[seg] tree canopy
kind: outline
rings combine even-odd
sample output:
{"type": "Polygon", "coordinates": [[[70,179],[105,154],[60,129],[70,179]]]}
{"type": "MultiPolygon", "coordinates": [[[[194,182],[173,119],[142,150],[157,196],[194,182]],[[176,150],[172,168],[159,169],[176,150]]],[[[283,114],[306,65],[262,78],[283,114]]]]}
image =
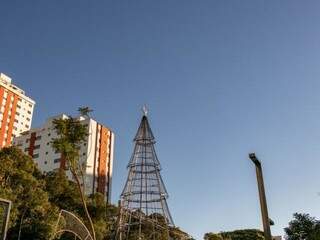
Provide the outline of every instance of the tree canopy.
{"type": "Polygon", "coordinates": [[[244,229],[242,230],[237,230],[229,232],[221,232],[217,234],[213,233],[206,233],[204,237],[204,240],[264,240],[264,236],[262,231],[254,229],[244,229]]]}
{"type": "MultiPolygon", "coordinates": [[[[20,239],[27,240],[48,240],[53,235],[59,212],[62,209],[69,211],[77,215],[83,222],[86,218],[86,213],[82,206],[82,200],[75,182],[68,180],[65,171],[61,170],[56,172],[50,172],[43,175],[37,168],[37,166],[31,158],[15,147],[5,148],[0,150],[0,197],[13,201],[8,234],[8,239],[13,240],[18,240],[20,228],[20,239]]],[[[105,240],[114,239],[117,228],[117,219],[119,211],[117,207],[106,203],[103,195],[98,193],[92,196],[85,196],[85,200],[92,219],[97,240],[105,240]]],[[[186,233],[175,227],[170,229],[170,237],[175,240],[182,239],[188,239],[186,233]]],[[[74,240],[74,235],[65,232],[62,236],[57,236],[57,239],[68,240],[74,240]]],[[[147,227],[145,232],[149,231],[147,227]]]]}
{"type": "Polygon", "coordinates": [[[29,239],[45,239],[52,234],[54,222],[58,214],[58,208],[50,203],[48,194],[45,190],[45,182],[35,163],[31,158],[15,147],[8,148],[3,148],[0,152],[0,197],[13,201],[7,238],[12,239],[20,239],[28,240],[29,239]]]}
{"type": "MultiPolygon", "coordinates": [[[[88,135],[86,126],[82,124],[79,119],[71,117],[64,119],[65,118],[54,119],[53,122],[54,129],[56,130],[58,137],[53,140],[52,145],[55,150],[61,153],[64,159],[66,164],[66,168],[70,171],[76,183],[82,204],[82,207],[85,213],[86,218],[85,222],[88,228],[91,233],[93,240],[96,240],[96,235],[92,218],[88,210],[85,194],[85,186],[84,177],[86,165],[86,162],[81,162],[80,157],[80,148],[81,144],[85,143],[87,135],[88,135]]],[[[80,114],[88,114],[89,108],[79,108],[80,114]]]]}
{"type": "MultiPolygon", "coordinates": [[[[11,200],[13,204],[11,212],[7,239],[18,239],[20,231],[20,239],[27,240],[47,240],[52,236],[60,209],[64,209],[74,213],[81,219],[85,219],[86,216],[82,206],[82,202],[75,183],[68,180],[65,171],[51,172],[45,175],[40,172],[32,159],[21,151],[14,147],[0,149],[0,197],[11,200]]],[[[104,240],[109,239],[115,234],[116,222],[118,211],[117,207],[107,204],[101,194],[96,195],[85,198],[89,211],[91,214],[95,228],[96,236],[97,240],[104,240]]],[[[69,234],[64,234],[60,239],[75,239],[69,234]]]]}
{"type": "MultiPolygon", "coordinates": [[[[51,172],[45,176],[46,186],[46,190],[48,193],[50,202],[51,202],[60,209],[66,210],[76,214],[81,220],[86,219],[86,214],[82,206],[82,201],[77,189],[76,183],[69,181],[64,171],[59,171],[57,172],[51,172]]],[[[104,196],[98,193],[94,195],[86,198],[87,206],[92,218],[95,230],[97,240],[106,240],[111,238],[115,233],[116,225],[116,221],[118,210],[115,206],[107,204],[104,199],[104,196]]],[[[68,234],[64,234],[61,239],[74,239],[74,237],[68,234]]]]}
{"type": "Polygon", "coordinates": [[[204,240],[223,240],[222,236],[220,234],[210,233],[206,233],[204,237],[204,240]]]}
{"type": "Polygon", "coordinates": [[[320,221],[315,219],[315,218],[310,216],[309,214],[299,213],[295,213],[293,216],[293,220],[289,222],[289,226],[285,228],[286,238],[288,240],[319,240],[320,238],[320,221]]]}

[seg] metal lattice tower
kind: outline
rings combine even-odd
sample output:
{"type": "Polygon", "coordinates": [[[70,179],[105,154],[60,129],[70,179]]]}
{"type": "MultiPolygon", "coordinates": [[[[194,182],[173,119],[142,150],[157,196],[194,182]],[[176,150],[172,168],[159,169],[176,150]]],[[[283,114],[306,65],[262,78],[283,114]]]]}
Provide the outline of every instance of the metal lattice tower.
{"type": "Polygon", "coordinates": [[[128,166],[129,171],[127,180],[121,196],[121,208],[119,224],[120,227],[118,239],[122,240],[133,239],[169,239],[169,227],[174,225],[166,200],[168,198],[168,194],[160,174],[161,167],[154,148],[155,139],[148,121],[146,108],[138,130],[134,140],[135,144],[133,153],[128,166]]]}

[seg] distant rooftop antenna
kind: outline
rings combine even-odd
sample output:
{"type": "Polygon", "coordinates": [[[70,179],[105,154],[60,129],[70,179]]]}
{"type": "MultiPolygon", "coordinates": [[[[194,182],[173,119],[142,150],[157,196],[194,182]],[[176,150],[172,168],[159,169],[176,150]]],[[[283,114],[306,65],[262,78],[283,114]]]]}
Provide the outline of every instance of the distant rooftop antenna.
{"type": "Polygon", "coordinates": [[[142,109],[141,109],[143,113],[144,116],[147,116],[148,114],[148,109],[146,105],[147,104],[143,105],[142,109]]]}

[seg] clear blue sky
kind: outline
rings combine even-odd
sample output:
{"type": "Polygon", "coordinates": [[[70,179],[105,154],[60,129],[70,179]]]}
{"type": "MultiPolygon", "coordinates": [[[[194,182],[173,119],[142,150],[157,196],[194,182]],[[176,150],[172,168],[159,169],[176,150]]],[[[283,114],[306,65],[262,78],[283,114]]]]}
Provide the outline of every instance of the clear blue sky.
{"type": "Polygon", "coordinates": [[[320,2],[316,0],[303,1],[299,0],[267,1],[258,0],[202,1],[143,0],[139,1],[33,1],[1,0],[0,5],[0,70],[13,78],[15,83],[22,88],[37,101],[33,127],[39,126],[49,116],[63,112],[74,113],[78,106],[87,105],[95,110],[94,117],[114,130],[116,137],[113,191],[113,202],[117,201],[127,174],[126,166],[132,152],[133,145],[132,141],[141,117],[140,107],[145,103],[150,107],[150,122],[157,140],[157,151],[163,167],[162,174],[170,194],[169,205],[176,224],[199,239],[208,231],[223,231],[244,228],[261,228],[260,214],[254,168],[247,158],[248,152],[255,151],[263,163],[270,215],[277,225],[272,228],[273,234],[282,234],[284,228],[294,212],[306,212],[320,218],[319,176],[320,162],[320,2]]]}

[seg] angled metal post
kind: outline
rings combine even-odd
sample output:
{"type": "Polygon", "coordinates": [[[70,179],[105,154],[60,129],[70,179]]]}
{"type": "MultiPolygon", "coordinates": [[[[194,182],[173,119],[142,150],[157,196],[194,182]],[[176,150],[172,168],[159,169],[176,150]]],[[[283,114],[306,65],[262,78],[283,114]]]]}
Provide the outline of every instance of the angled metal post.
{"type": "Polygon", "coordinates": [[[254,163],[256,170],[257,181],[259,193],[260,204],[262,217],[264,232],[265,240],[272,240],[271,230],[270,227],[270,220],[268,215],[268,211],[266,197],[264,185],[262,168],[261,163],[256,156],[255,153],[250,153],[249,156],[250,160],[254,163]]]}
{"type": "Polygon", "coordinates": [[[3,220],[3,225],[1,231],[0,240],[4,240],[6,239],[6,235],[9,221],[9,217],[11,209],[12,202],[9,200],[4,199],[0,198],[0,203],[5,204],[6,206],[3,218],[4,222],[3,220]]]}

